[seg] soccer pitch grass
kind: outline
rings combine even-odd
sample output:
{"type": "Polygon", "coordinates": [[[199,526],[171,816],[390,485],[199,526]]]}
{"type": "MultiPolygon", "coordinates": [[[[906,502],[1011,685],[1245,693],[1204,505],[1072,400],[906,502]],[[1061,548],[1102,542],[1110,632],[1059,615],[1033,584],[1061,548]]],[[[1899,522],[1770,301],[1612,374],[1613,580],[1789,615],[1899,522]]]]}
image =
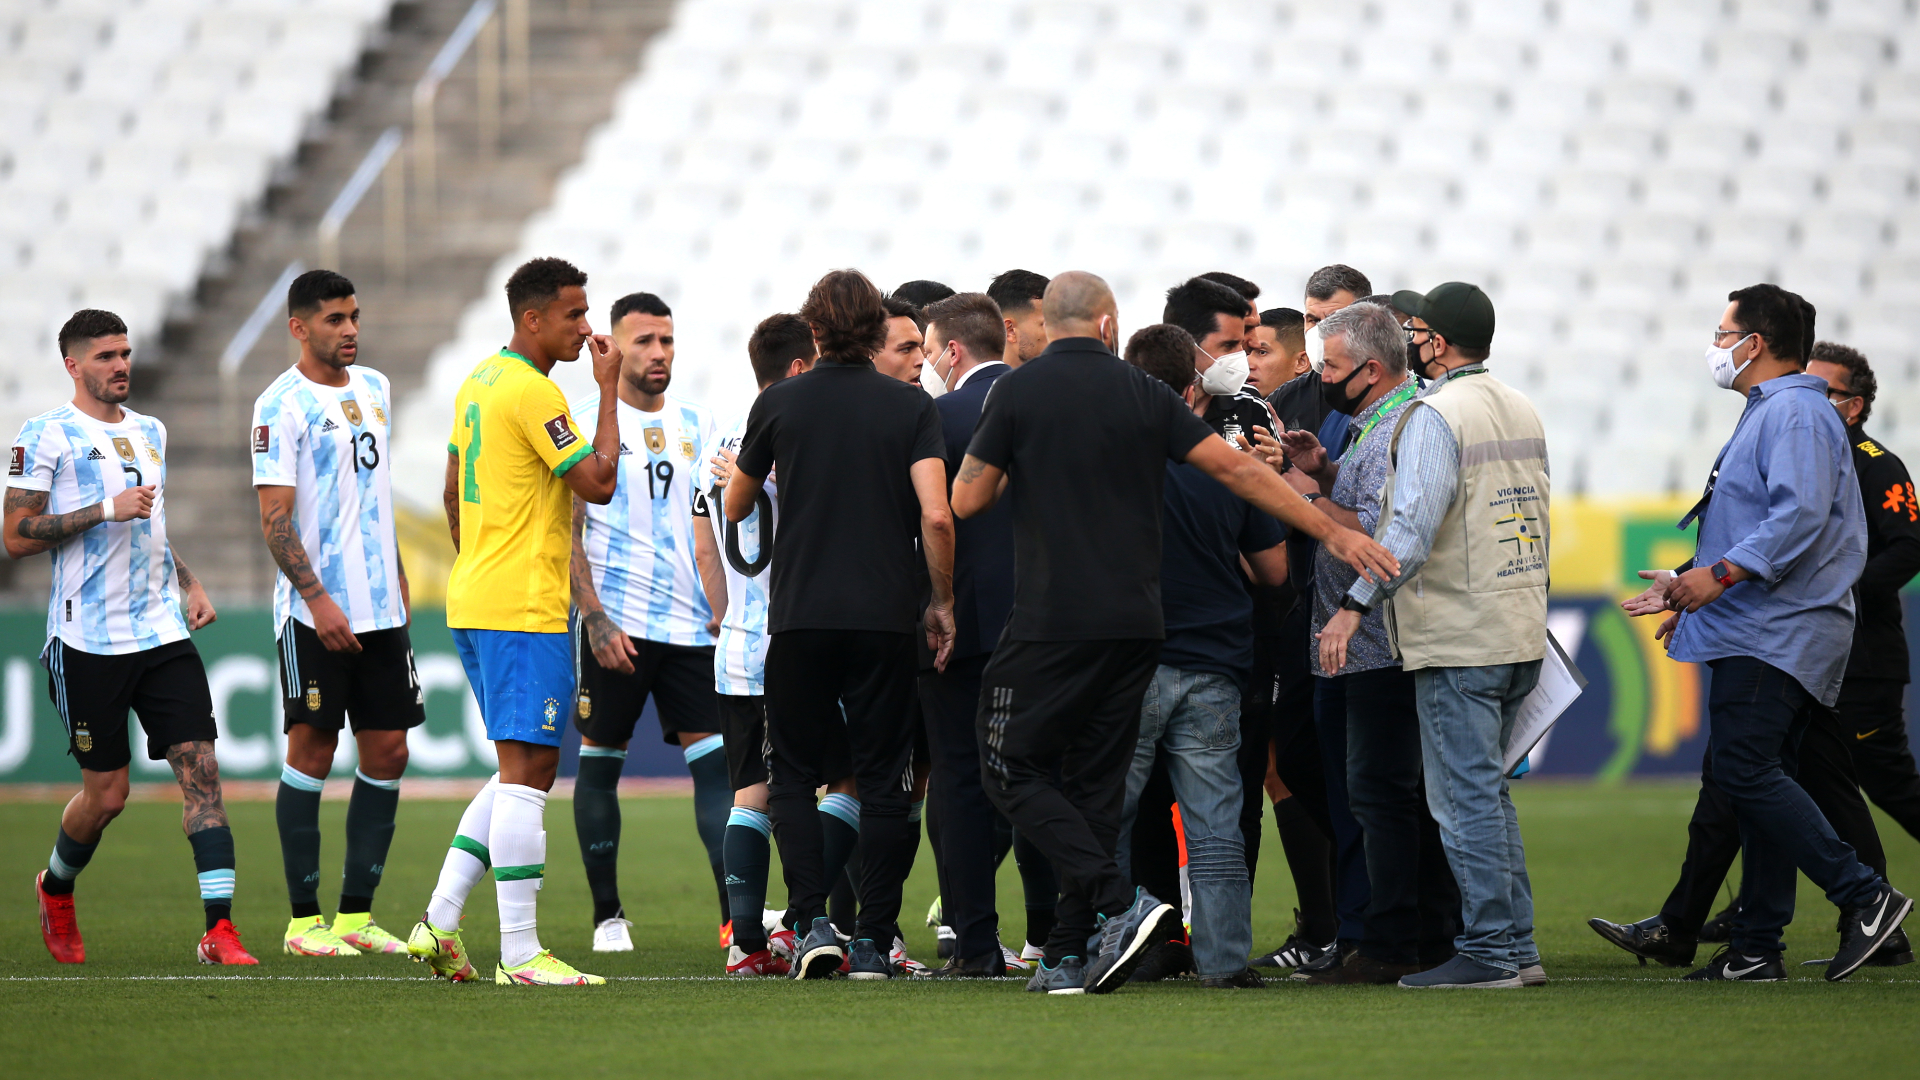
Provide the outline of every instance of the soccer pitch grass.
{"type": "MultiPolygon", "coordinates": [[[[1682,985],[1675,969],[1642,968],[1586,929],[1587,916],[1633,919],[1653,914],[1677,872],[1693,787],[1650,783],[1607,788],[1522,782],[1515,788],[1529,849],[1548,987],[1491,993],[1305,987],[1275,980],[1265,991],[1205,992],[1192,980],[1130,987],[1108,997],[1050,998],[1022,993],[1022,983],[723,981],[713,887],[686,798],[626,800],[622,884],[637,951],[605,958],[590,952],[589,906],[567,801],[550,804],[547,888],[541,894],[542,941],[564,959],[614,980],[601,989],[539,989],[437,983],[404,958],[309,959],[284,956],[278,947],[287,914],[271,803],[231,806],[240,860],[236,920],[260,967],[216,970],[194,962],[201,912],[176,805],[136,802],[112,828],[76,894],[90,960],[80,968],[55,965],[40,942],[29,880],[45,862],[60,810],[55,804],[0,804],[0,1051],[22,1075],[49,1061],[66,1075],[342,1077],[346,1075],[856,1077],[1203,1075],[1677,1076],[1705,1066],[1722,1075],[1907,1076],[1920,1058],[1920,966],[1864,970],[1837,986],[1796,962],[1832,953],[1833,909],[1802,880],[1800,917],[1788,933],[1788,985],[1682,985]]],[[[457,802],[405,801],[375,914],[403,936],[422,909],[462,806],[457,802]]],[[[1270,823],[1255,903],[1255,945],[1266,949],[1284,938],[1294,898],[1270,823]]],[[[933,936],[920,919],[936,892],[931,857],[924,849],[907,888],[903,921],[913,955],[933,963],[933,936]]],[[[466,932],[484,976],[498,954],[493,890],[482,884],[469,904],[466,932]]],[[[1920,844],[1881,818],[1896,884],[1920,888],[1920,844]]],[[[332,912],[346,805],[326,802],[322,898],[332,912]]],[[[1001,907],[1009,941],[1022,929],[1019,880],[1010,863],[1001,872],[1001,907]]]]}

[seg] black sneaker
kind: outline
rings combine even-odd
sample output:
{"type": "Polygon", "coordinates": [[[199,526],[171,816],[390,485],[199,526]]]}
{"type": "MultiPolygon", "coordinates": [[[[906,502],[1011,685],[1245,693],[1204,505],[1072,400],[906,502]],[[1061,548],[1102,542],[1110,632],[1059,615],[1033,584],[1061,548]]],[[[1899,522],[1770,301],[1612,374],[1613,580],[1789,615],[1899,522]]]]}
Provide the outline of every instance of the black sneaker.
{"type": "Polygon", "coordinates": [[[847,955],[830,921],[824,917],[815,919],[798,950],[798,962],[792,966],[792,977],[796,979],[828,979],[835,973],[847,955]]]}
{"type": "Polygon", "coordinates": [[[1894,967],[1914,963],[1913,949],[1903,928],[1896,930],[1886,941],[1866,962],[1864,966],[1883,967],[1894,967]]]}
{"type": "Polygon", "coordinates": [[[1201,987],[1208,989],[1254,989],[1265,988],[1266,984],[1250,967],[1230,976],[1201,978],[1201,987]]]}
{"type": "Polygon", "coordinates": [[[1175,978],[1195,972],[1193,957],[1190,945],[1186,941],[1170,940],[1152,948],[1128,978],[1128,982],[1149,982],[1175,978]]]}
{"type": "Polygon", "coordinates": [[[1867,903],[1848,910],[1844,914],[1840,946],[1824,976],[1829,981],[1843,980],[1861,966],[1891,938],[1912,908],[1913,901],[1890,886],[1883,884],[1874,899],[1867,903]]]}
{"type": "Polygon", "coordinates": [[[1028,992],[1046,993],[1052,995],[1081,995],[1086,991],[1084,982],[1085,966],[1082,957],[1069,956],[1062,959],[1057,966],[1049,967],[1044,959],[1037,962],[1034,974],[1029,981],[1026,988],[1028,992]]]}
{"type": "Polygon", "coordinates": [[[1337,941],[1322,951],[1321,955],[1312,961],[1300,967],[1288,977],[1293,980],[1305,981],[1344,966],[1350,957],[1355,954],[1358,947],[1337,941]]]}
{"type": "Polygon", "coordinates": [[[1732,921],[1739,913],[1739,906],[1737,902],[1728,905],[1709,919],[1702,927],[1696,936],[1698,941],[1721,944],[1730,942],[1732,921]]]}
{"type": "Polygon", "coordinates": [[[1256,957],[1249,962],[1252,968],[1296,968],[1310,964],[1334,946],[1332,942],[1318,946],[1295,933],[1289,936],[1283,944],[1267,954],[1256,957]]]}
{"type": "Polygon", "coordinates": [[[1787,975],[1780,954],[1772,953],[1750,957],[1736,951],[1729,945],[1718,950],[1708,965],[1685,976],[1683,981],[1736,981],[1763,982],[1786,981],[1787,975]]]}
{"type": "Polygon", "coordinates": [[[893,967],[886,953],[881,952],[871,938],[859,938],[852,942],[848,957],[850,979],[867,981],[892,979],[893,967]]]}
{"type": "Polygon", "coordinates": [[[932,972],[933,976],[945,978],[1002,978],[1009,972],[1003,954],[998,952],[965,962],[956,957],[950,958],[946,964],[932,972]]]}
{"type": "Polygon", "coordinates": [[[1159,900],[1143,888],[1136,887],[1136,900],[1122,913],[1103,922],[1099,936],[1099,952],[1086,967],[1085,988],[1088,993],[1099,994],[1111,992],[1125,982],[1153,945],[1169,941],[1180,928],[1180,914],[1174,907],[1159,900]]]}
{"type": "Polygon", "coordinates": [[[1695,960],[1698,942],[1672,932],[1658,915],[1636,923],[1619,924],[1598,918],[1589,919],[1588,925],[1603,938],[1637,957],[1643,967],[1649,959],[1670,967],[1689,965],[1695,960]]]}

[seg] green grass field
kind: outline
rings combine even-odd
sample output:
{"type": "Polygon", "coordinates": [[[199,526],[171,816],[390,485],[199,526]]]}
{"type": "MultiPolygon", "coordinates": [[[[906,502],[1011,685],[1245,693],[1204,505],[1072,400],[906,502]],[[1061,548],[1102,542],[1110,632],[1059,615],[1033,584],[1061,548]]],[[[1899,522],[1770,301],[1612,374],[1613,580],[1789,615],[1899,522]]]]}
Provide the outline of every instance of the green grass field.
{"type": "MultiPolygon", "coordinates": [[[[541,897],[542,941],[567,960],[615,980],[602,989],[545,991],[432,982],[404,958],[317,960],[282,956],[277,945],[287,917],[271,804],[232,807],[240,858],[236,920],[262,966],[217,974],[192,958],[201,923],[190,858],[173,805],[136,803],[112,829],[77,892],[90,961],[80,969],[53,964],[39,941],[29,879],[46,862],[59,807],[0,803],[0,1053],[23,1074],[51,1062],[65,1075],[342,1077],[346,1075],[847,1077],[851,1076],[1378,1075],[1549,1076],[1744,1075],[1910,1075],[1920,1057],[1920,966],[1866,970],[1837,986],[1796,965],[1788,985],[1687,985],[1671,969],[1641,968],[1586,929],[1587,916],[1633,919],[1653,914],[1678,868],[1692,788],[1651,783],[1614,788],[1523,783],[1519,788],[1549,987],[1498,993],[1419,993],[1388,987],[1312,989],[1279,981],[1264,991],[1204,992],[1192,981],[1130,987],[1110,996],[1053,999],[1021,993],[1021,983],[722,981],[712,884],[685,799],[627,801],[623,893],[638,951],[608,959],[589,953],[589,907],[567,802],[549,806],[549,874],[541,897]]],[[[405,801],[376,914],[403,935],[425,902],[461,806],[454,802],[405,801]]],[[[1255,904],[1255,943],[1266,948],[1283,938],[1293,895],[1271,831],[1255,904]]],[[[1803,881],[1800,919],[1789,931],[1788,963],[1831,954],[1833,910],[1803,881]]],[[[916,924],[935,893],[931,858],[924,850],[907,889],[906,929],[915,955],[933,961],[932,932],[916,924]]],[[[496,946],[492,890],[482,884],[470,905],[466,932],[484,972],[491,974],[496,946]]],[[[1896,883],[1920,886],[1920,845],[1881,819],[1896,883]]],[[[323,901],[336,888],[344,803],[326,803],[323,901]]],[[[999,883],[1010,938],[1021,928],[1018,878],[1009,863],[999,883]]]]}

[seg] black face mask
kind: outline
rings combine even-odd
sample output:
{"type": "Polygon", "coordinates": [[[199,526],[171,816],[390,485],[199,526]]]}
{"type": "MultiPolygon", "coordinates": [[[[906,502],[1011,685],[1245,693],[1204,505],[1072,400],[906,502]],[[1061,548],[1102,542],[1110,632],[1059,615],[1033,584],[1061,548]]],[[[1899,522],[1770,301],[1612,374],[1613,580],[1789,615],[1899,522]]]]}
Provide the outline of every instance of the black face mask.
{"type": "Polygon", "coordinates": [[[1426,364],[1421,357],[1422,344],[1408,341],[1407,346],[1407,365],[1410,370],[1420,374],[1425,378],[1426,364]]]}
{"type": "Polygon", "coordinates": [[[1365,370],[1365,364],[1360,364],[1344,378],[1336,382],[1323,379],[1320,387],[1323,399],[1333,411],[1350,416],[1354,413],[1358,401],[1348,398],[1347,385],[1365,370]]]}

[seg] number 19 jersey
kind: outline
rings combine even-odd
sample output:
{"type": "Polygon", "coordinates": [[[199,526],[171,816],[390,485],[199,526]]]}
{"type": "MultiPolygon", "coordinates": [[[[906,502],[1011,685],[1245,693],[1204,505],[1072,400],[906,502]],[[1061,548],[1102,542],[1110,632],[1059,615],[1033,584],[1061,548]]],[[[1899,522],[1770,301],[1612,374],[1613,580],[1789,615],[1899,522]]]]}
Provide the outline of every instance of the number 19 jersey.
{"type": "Polygon", "coordinates": [[[176,568],[166,535],[164,499],[166,432],[159,420],[125,409],[120,424],[103,423],[66,404],[28,420],[12,448],[7,487],[49,493],[44,513],[59,516],[98,503],[134,486],[155,485],[154,499],[149,518],[101,523],[52,547],[52,580],[47,635],[82,653],[113,655],[144,651],[187,638],[188,631],[177,605],[176,568]]]}
{"type": "MultiPolygon", "coordinates": [[[[644,412],[622,401],[617,408],[621,438],[618,484],[612,500],[606,505],[587,505],[583,545],[589,561],[596,595],[610,619],[629,635],[664,644],[687,646],[713,645],[705,626],[711,614],[694,559],[692,508],[694,491],[706,474],[704,465],[714,433],[713,417],[704,408],[667,395],[659,412],[644,412]]],[[[594,414],[600,406],[597,391],[577,402],[576,414],[594,414]]]]}
{"type": "MultiPolygon", "coordinates": [[[[404,626],[406,615],[399,583],[400,568],[389,477],[390,385],[384,375],[357,365],[346,368],[347,384],[338,388],[310,381],[295,367],[284,372],[257,398],[253,413],[251,440],[254,486],[289,486],[295,489],[294,526],[318,581],[344,612],[355,634],[404,626]]],[[[283,573],[276,575],[274,598],[275,625],[282,628],[290,617],[311,628],[314,623],[308,606],[283,573]]]]}

